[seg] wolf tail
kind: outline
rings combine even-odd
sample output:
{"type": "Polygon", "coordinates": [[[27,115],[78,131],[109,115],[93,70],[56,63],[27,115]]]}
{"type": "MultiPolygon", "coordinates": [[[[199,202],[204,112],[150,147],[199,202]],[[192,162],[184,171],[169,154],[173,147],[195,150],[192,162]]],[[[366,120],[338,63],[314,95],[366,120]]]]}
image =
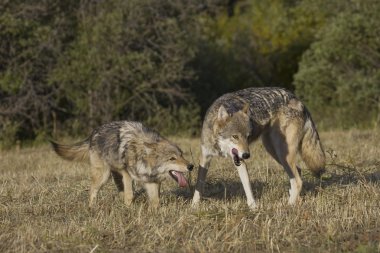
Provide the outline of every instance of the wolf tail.
{"type": "Polygon", "coordinates": [[[89,157],[89,140],[87,137],[87,139],[77,143],[70,145],[66,145],[55,143],[57,142],[50,141],[53,148],[56,153],[63,158],[67,160],[74,161],[88,161],[89,157]]]}
{"type": "Polygon", "coordinates": [[[303,160],[307,166],[312,172],[314,176],[319,177],[325,172],[325,164],[326,160],[324,151],[317,130],[309,112],[305,107],[305,112],[306,120],[304,126],[304,135],[301,143],[300,150],[301,155],[303,160]]]}

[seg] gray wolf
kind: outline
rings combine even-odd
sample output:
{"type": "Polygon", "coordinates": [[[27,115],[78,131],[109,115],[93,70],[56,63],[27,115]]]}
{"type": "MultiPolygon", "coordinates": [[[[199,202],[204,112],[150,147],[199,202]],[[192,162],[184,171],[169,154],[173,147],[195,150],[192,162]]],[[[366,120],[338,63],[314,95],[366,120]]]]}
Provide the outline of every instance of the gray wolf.
{"type": "Polygon", "coordinates": [[[133,200],[133,179],[143,184],[149,198],[150,204],[154,207],[159,207],[159,199],[160,185],[162,181],[169,177],[175,179],[181,187],[186,187],[188,183],[183,173],[192,170],[193,165],[183,158],[182,150],[176,145],[163,137],[158,133],[147,128],[138,122],[118,121],[103,125],[93,131],[91,135],[86,139],[78,143],[71,145],[63,145],[55,142],[51,142],[54,150],[58,155],[65,159],[73,161],[89,161],[91,169],[91,177],[92,181],[90,191],[90,197],[89,206],[92,207],[95,203],[97,194],[100,189],[107,181],[112,174],[119,190],[123,192],[125,205],[129,206],[133,200]]]}
{"type": "Polygon", "coordinates": [[[248,207],[254,210],[257,206],[254,200],[245,162],[250,156],[249,144],[261,137],[264,146],[268,153],[284,168],[290,179],[290,195],[288,203],[292,205],[296,203],[302,188],[302,180],[300,176],[300,170],[296,165],[296,157],[299,152],[303,160],[315,176],[319,176],[324,172],[325,156],[317,130],[309,112],[303,103],[292,93],[282,88],[268,87],[266,88],[249,88],[226,94],[218,98],[210,107],[206,113],[203,124],[201,135],[201,151],[197,182],[192,202],[192,206],[197,206],[203,193],[206,175],[213,156],[222,156],[231,158],[239,174],[246,195],[248,207]]]}

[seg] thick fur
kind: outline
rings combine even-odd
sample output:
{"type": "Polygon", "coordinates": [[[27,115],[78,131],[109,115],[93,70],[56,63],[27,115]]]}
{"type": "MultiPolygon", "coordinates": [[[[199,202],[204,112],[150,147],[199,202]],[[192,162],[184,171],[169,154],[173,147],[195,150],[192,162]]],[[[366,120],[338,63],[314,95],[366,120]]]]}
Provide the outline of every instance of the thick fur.
{"type": "Polygon", "coordinates": [[[87,161],[89,158],[89,139],[87,139],[80,142],[76,143],[72,145],[65,145],[56,143],[52,141],[51,142],[53,148],[56,153],[60,156],[67,160],[72,161],[87,161]]]}
{"type": "Polygon", "coordinates": [[[167,178],[172,177],[182,184],[188,184],[182,174],[192,169],[193,166],[186,160],[182,157],[182,151],[177,146],[161,136],[156,132],[145,127],[141,123],[124,121],[119,121],[106,124],[94,130],[90,136],[85,140],[72,145],[64,145],[52,142],[52,146],[55,152],[63,158],[72,161],[88,161],[91,166],[92,181],[90,193],[90,206],[93,206],[97,193],[110,176],[112,174],[118,189],[124,192],[124,200],[127,205],[130,205],[133,199],[132,180],[136,180],[144,185],[151,203],[156,208],[159,204],[159,190],[161,182],[167,178]]]}
{"type": "Polygon", "coordinates": [[[197,205],[202,194],[204,182],[212,156],[230,156],[236,167],[243,184],[249,207],[253,209],[257,206],[254,201],[246,167],[244,160],[250,158],[249,144],[261,136],[264,146],[268,152],[276,161],[282,165],[289,176],[291,185],[289,203],[294,204],[298,198],[302,185],[299,168],[295,165],[298,152],[314,175],[319,176],[324,171],[325,161],[325,155],[315,126],[307,109],[302,102],[297,99],[295,95],[285,89],[268,87],[269,88],[250,88],[223,95],[214,102],[207,111],[202,128],[200,165],[196,190],[193,199],[193,205],[197,205]]]}
{"type": "Polygon", "coordinates": [[[303,160],[309,169],[313,172],[314,176],[319,177],[325,172],[325,156],[319,136],[313,121],[312,120],[310,115],[306,110],[307,114],[307,120],[304,127],[305,132],[301,143],[300,150],[301,155],[303,160]]]}

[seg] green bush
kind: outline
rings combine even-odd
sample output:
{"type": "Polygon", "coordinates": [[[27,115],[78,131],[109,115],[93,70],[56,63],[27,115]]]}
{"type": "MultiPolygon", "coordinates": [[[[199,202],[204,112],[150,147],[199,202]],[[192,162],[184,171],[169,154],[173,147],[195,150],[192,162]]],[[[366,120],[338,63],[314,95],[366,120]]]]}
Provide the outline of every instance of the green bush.
{"type": "Polygon", "coordinates": [[[200,112],[200,107],[192,103],[178,107],[167,109],[164,108],[152,115],[144,121],[147,125],[154,129],[160,129],[163,135],[190,136],[195,136],[199,135],[201,127],[200,112]]]}
{"type": "Polygon", "coordinates": [[[132,0],[110,0],[88,1],[66,0],[26,1],[0,1],[0,124],[3,143],[12,143],[16,140],[43,140],[52,135],[85,136],[95,127],[106,122],[125,119],[141,121],[166,134],[196,134],[200,131],[201,117],[216,98],[227,92],[252,86],[280,86],[293,90],[305,101],[318,123],[330,128],[358,126],[367,126],[380,123],[379,75],[379,3],[375,1],[354,0],[344,1],[313,0],[235,1],[212,0],[208,1],[132,0]]]}
{"type": "MultiPolygon", "coordinates": [[[[184,30],[191,20],[186,18],[183,20],[179,17],[187,11],[186,5],[169,1],[138,0],[132,1],[113,0],[102,2],[86,10],[86,15],[79,22],[79,35],[75,41],[62,57],[50,76],[49,83],[60,90],[60,99],[64,99],[63,107],[70,105],[72,117],[82,119],[84,129],[91,128],[108,121],[120,119],[130,119],[142,121],[150,121],[158,115],[177,113],[171,108],[176,108],[180,102],[188,98],[189,94],[185,91],[182,84],[193,77],[191,71],[186,65],[192,58],[192,49],[186,41],[187,35],[184,30]]],[[[159,129],[172,128],[161,123],[159,129]]]]}
{"type": "Polygon", "coordinates": [[[322,122],[325,127],[340,127],[365,126],[375,122],[379,123],[380,103],[380,74],[379,70],[380,62],[380,19],[378,13],[380,13],[380,3],[375,1],[352,1],[353,5],[347,10],[340,14],[318,34],[318,39],[304,55],[300,63],[299,72],[294,76],[294,83],[298,95],[305,100],[317,121],[322,122]]]}

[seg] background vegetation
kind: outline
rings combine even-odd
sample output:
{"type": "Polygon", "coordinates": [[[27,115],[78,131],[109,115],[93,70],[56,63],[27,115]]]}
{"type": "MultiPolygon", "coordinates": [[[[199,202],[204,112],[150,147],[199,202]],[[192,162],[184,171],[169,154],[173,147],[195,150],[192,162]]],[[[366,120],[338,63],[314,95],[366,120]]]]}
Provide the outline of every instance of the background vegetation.
{"type": "MultiPolygon", "coordinates": [[[[0,252],[48,252],[52,251],[85,252],[380,252],[379,168],[380,78],[380,0],[273,0],[269,1],[235,0],[0,0],[0,252]],[[280,86],[292,90],[306,103],[318,126],[327,156],[327,172],[321,181],[314,179],[307,170],[303,170],[304,187],[296,207],[287,206],[289,183],[287,175],[274,160],[270,158],[259,143],[251,146],[254,159],[248,160],[252,188],[260,208],[255,212],[246,209],[244,192],[237,174],[229,160],[220,158],[213,161],[207,179],[205,199],[198,210],[191,209],[190,204],[196,172],[188,175],[191,186],[187,189],[177,189],[173,180],[163,183],[161,208],[157,211],[149,210],[144,191],[137,189],[133,206],[127,209],[118,197],[115,186],[109,182],[100,192],[97,206],[92,210],[87,208],[90,179],[86,165],[67,162],[57,157],[46,144],[21,149],[3,150],[16,144],[70,136],[76,138],[88,135],[93,127],[112,120],[125,119],[142,121],[165,134],[198,136],[203,115],[212,101],[223,93],[251,86],[280,86]]],[[[185,157],[196,164],[199,154],[199,139],[172,137],[183,148],[185,157]]]]}
{"type": "Polygon", "coordinates": [[[165,134],[197,135],[204,112],[215,98],[226,92],[252,86],[281,86],[294,91],[306,103],[320,127],[329,128],[372,127],[380,123],[380,2],[367,0],[332,1],[322,0],[282,0],[264,1],[242,0],[171,1],[167,0],[63,0],[28,1],[16,0],[2,0],[0,6],[0,140],[2,147],[13,146],[17,140],[41,140],[59,135],[87,135],[92,128],[110,120],[126,119],[142,121],[165,134]]]}

